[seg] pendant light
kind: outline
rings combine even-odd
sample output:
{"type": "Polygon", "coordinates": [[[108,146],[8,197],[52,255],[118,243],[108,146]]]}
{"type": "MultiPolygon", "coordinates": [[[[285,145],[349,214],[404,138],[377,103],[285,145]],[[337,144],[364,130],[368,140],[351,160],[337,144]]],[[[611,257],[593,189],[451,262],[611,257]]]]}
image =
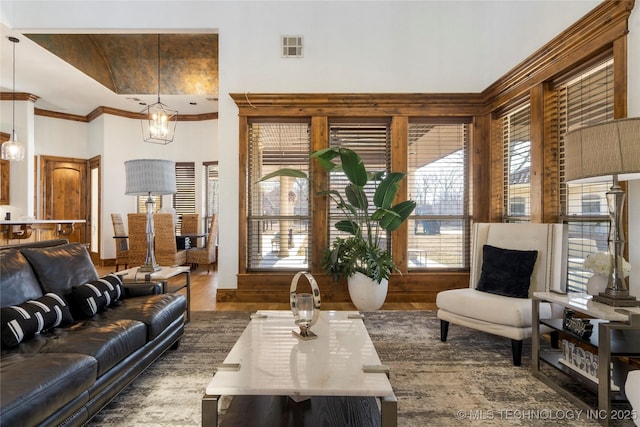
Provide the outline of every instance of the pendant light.
{"type": "Polygon", "coordinates": [[[160,101],[160,33],[157,36],[157,71],[158,99],[157,103],[148,106],[140,112],[144,115],[141,121],[144,141],[146,142],[166,145],[173,141],[178,114],[176,110],[171,109],[160,101]]]}
{"type": "Polygon", "coordinates": [[[13,79],[12,108],[12,130],[10,139],[2,144],[1,149],[0,157],[5,160],[14,161],[22,161],[24,158],[24,146],[18,142],[15,130],[15,47],[19,40],[18,38],[10,36],[8,38],[13,44],[13,79]]]}

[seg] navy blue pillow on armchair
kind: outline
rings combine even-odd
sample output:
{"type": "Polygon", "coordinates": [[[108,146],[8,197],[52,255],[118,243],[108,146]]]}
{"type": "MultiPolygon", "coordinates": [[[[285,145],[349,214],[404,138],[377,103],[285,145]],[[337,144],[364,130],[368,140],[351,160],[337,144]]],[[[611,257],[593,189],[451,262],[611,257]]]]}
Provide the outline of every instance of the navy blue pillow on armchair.
{"type": "Polygon", "coordinates": [[[509,297],[524,298],[528,298],[529,294],[530,280],[538,254],[538,250],[517,250],[500,248],[489,245],[483,245],[483,261],[481,273],[476,289],[480,291],[486,292],[509,297]]]}

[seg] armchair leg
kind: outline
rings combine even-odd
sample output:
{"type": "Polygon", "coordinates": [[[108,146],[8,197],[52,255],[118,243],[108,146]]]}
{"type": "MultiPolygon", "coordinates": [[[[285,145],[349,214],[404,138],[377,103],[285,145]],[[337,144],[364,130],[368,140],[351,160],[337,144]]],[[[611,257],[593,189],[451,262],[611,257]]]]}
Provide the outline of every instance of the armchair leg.
{"type": "Polygon", "coordinates": [[[513,361],[514,366],[521,366],[521,361],[522,351],[523,341],[521,340],[516,340],[512,339],[511,342],[512,345],[513,361]]]}
{"type": "Polygon", "coordinates": [[[448,332],[449,323],[448,321],[440,320],[440,338],[442,342],[445,342],[447,338],[448,332]]]}

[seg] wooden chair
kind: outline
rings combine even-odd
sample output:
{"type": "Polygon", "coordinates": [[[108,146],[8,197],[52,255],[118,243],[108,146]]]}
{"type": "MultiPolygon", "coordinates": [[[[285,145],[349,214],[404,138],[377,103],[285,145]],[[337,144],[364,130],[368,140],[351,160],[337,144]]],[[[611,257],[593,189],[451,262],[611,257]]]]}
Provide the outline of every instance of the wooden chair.
{"type": "Polygon", "coordinates": [[[118,270],[120,265],[124,265],[127,270],[129,262],[129,254],[127,233],[125,229],[121,214],[117,213],[112,213],[111,216],[114,232],[114,238],[116,245],[116,273],[118,270]]]}
{"type": "Polygon", "coordinates": [[[212,217],[207,240],[205,247],[201,248],[192,248],[187,251],[187,263],[191,264],[193,270],[200,264],[207,264],[207,273],[209,273],[211,265],[214,264],[214,270],[216,269],[217,257],[216,248],[217,250],[217,238],[218,226],[217,215],[213,215],[212,217]]]}
{"type": "Polygon", "coordinates": [[[146,233],[147,215],[144,213],[129,213],[128,216],[129,256],[129,265],[134,266],[141,266],[144,264],[146,255],[146,233]]]}
{"type": "Polygon", "coordinates": [[[185,265],[187,261],[187,250],[177,250],[175,226],[175,215],[167,213],[154,213],[155,238],[155,255],[158,265],[165,266],[185,265]]]}

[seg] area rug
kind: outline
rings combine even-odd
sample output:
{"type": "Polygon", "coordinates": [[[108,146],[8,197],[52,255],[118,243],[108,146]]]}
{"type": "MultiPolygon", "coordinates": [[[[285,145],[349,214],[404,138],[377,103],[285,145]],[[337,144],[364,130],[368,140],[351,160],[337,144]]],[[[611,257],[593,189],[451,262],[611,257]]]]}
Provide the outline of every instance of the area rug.
{"type": "MultiPolygon", "coordinates": [[[[432,311],[379,311],[365,314],[365,323],[381,360],[390,367],[390,379],[398,401],[398,425],[409,427],[442,426],[598,426],[597,422],[533,376],[530,371],[531,355],[530,342],[525,343],[521,368],[512,365],[510,340],[452,325],[447,343],[439,340],[439,322],[432,311]]],[[[169,351],[126,388],[89,423],[89,427],[108,426],[199,426],[201,421],[201,398],[212,375],[212,367],[223,360],[249,321],[250,312],[221,312],[194,312],[178,350],[169,351]]],[[[634,426],[631,420],[613,424],[619,426],[634,426]]]]}

